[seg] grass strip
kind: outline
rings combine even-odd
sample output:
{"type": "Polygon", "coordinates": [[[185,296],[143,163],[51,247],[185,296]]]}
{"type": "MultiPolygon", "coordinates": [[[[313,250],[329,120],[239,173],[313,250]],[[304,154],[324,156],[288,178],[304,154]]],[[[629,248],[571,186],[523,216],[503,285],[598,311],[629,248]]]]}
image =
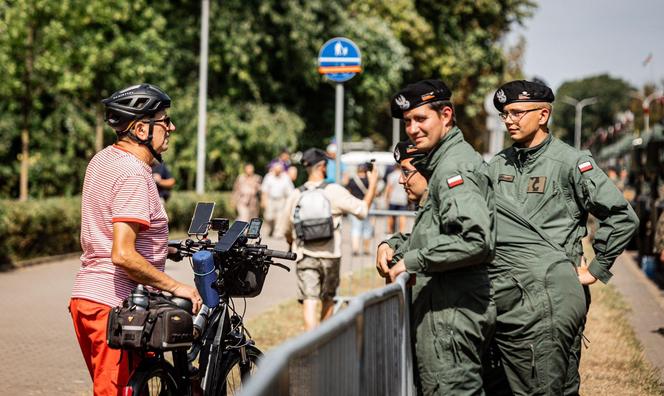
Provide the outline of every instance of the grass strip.
{"type": "MultiPolygon", "coordinates": [[[[617,395],[664,396],[664,389],[659,382],[658,372],[646,359],[641,346],[627,319],[629,308],[622,297],[613,286],[598,283],[592,286],[593,300],[586,327],[586,336],[590,341],[588,348],[583,350],[581,365],[581,395],[617,395]]],[[[281,304],[246,323],[258,346],[264,351],[271,349],[288,339],[303,333],[304,329],[301,306],[295,299],[281,304]]],[[[382,285],[382,279],[378,279],[374,269],[368,269],[355,273],[352,279],[352,294],[357,295],[382,285]]],[[[345,294],[349,290],[351,278],[347,276],[341,280],[340,291],[345,294]]]]}

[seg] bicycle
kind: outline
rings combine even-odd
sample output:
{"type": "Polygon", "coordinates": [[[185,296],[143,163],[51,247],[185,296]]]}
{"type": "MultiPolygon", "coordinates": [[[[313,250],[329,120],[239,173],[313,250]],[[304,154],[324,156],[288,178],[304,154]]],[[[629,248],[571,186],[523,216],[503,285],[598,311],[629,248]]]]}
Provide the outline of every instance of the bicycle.
{"type": "MultiPolygon", "coordinates": [[[[262,353],[256,346],[244,324],[242,314],[236,312],[232,297],[253,297],[260,294],[269,267],[275,265],[290,271],[286,265],[273,262],[273,258],[296,260],[295,253],[272,250],[260,243],[260,231],[262,220],[253,218],[249,223],[237,221],[229,228],[227,219],[210,219],[212,210],[208,207],[207,223],[201,222],[198,203],[189,232],[192,236],[192,228],[199,227],[205,230],[194,230],[193,235],[205,237],[197,240],[169,241],[169,247],[177,249],[175,256],[188,257],[193,261],[192,266],[196,270],[196,259],[206,255],[213,260],[213,269],[204,274],[194,271],[197,289],[203,298],[203,309],[193,318],[194,340],[191,344],[171,349],[172,363],[165,358],[165,350],[147,350],[140,364],[132,374],[124,390],[123,396],[216,395],[234,394],[255,369],[258,360],[262,353]],[[206,238],[208,229],[217,230],[219,240],[215,243],[206,238]],[[216,280],[206,283],[212,278],[203,278],[212,275],[216,280]],[[199,224],[195,225],[197,215],[199,224]],[[194,364],[198,358],[198,367],[194,364]]],[[[185,299],[169,297],[172,302],[191,313],[191,302],[185,299]]]]}

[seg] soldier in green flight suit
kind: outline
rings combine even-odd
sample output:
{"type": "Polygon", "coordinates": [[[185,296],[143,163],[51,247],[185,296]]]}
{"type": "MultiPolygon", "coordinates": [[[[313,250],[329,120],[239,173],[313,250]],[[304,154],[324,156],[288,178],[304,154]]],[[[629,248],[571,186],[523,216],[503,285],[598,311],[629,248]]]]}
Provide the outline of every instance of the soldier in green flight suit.
{"type": "Polygon", "coordinates": [[[454,124],[454,110],[450,101],[451,91],[440,80],[425,80],[408,86],[396,94],[391,102],[392,117],[404,119],[408,136],[419,150],[428,154],[416,163],[417,171],[428,179],[429,193],[417,215],[409,241],[409,249],[392,268],[388,268],[388,260],[394,253],[389,244],[380,244],[377,266],[382,274],[394,280],[399,273],[406,271],[417,276],[412,292],[411,324],[413,331],[416,365],[416,379],[420,393],[427,395],[483,395],[481,372],[481,356],[494,327],[495,313],[487,267],[493,257],[495,239],[493,193],[487,176],[482,172],[483,160],[463,138],[462,132],[454,124]]]}
{"type": "MultiPolygon", "coordinates": [[[[412,163],[425,157],[425,154],[419,152],[408,140],[397,143],[393,152],[395,160],[401,167],[401,174],[399,182],[403,186],[409,202],[417,204],[418,211],[423,207],[428,197],[428,183],[425,177],[419,173],[412,163]]],[[[377,260],[377,270],[385,276],[389,276],[389,267],[391,267],[403,258],[403,254],[409,250],[409,243],[410,233],[405,233],[397,232],[383,242],[388,245],[390,249],[384,248],[383,254],[390,254],[389,258],[385,257],[388,267],[385,271],[377,260]]]]}
{"type": "MultiPolygon", "coordinates": [[[[496,194],[497,234],[495,259],[488,268],[494,291],[494,300],[498,309],[498,314],[494,339],[495,344],[484,359],[483,386],[488,395],[560,395],[565,381],[569,353],[585,312],[585,299],[573,265],[562,251],[535,230],[501,197],[496,194]],[[505,353],[500,354],[498,348],[505,353]]],[[[424,156],[406,142],[400,142],[395,148],[395,159],[402,165],[401,181],[411,202],[419,202],[419,209],[426,204],[426,179],[419,174],[412,162],[424,156]]],[[[398,262],[410,248],[409,234],[397,233],[384,242],[393,249],[392,262],[398,262]]]]}
{"type": "MultiPolygon", "coordinates": [[[[526,81],[512,81],[499,88],[494,95],[494,105],[500,112],[510,135],[515,144],[497,155],[490,163],[490,171],[497,197],[517,213],[519,220],[525,222],[560,250],[577,266],[578,278],[586,291],[586,307],[591,302],[587,287],[598,279],[605,283],[609,281],[611,274],[610,269],[618,255],[622,252],[638,226],[638,220],[633,210],[606,174],[598,168],[589,152],[577,150],[549,134],[547,124],[551,114],[554,96],[551,90],[542,84],[526,81]],[[598,224],[593,243],[596,256],[589,264],[584,260],[581,239],[587,234],[586,225],[589,213],[598,219],[598,224]]],[[[577,395],[580,383],[578,372],[582,325],[571,352],[566,383],[563,395],[577,395]]]]}

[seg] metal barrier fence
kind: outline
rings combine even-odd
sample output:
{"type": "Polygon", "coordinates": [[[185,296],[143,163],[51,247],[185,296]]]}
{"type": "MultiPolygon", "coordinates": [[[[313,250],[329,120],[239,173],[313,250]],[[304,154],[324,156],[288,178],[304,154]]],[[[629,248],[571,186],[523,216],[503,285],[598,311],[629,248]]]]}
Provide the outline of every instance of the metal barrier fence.
{"type": "Polygon", "coordinates": [[[290,395],[397,395],[408,396],[414,394],[409,321],[409,289],[406,285],[410,275],[403,273],[398,278],[397,283],[367,292],[351,300],[348,306],[316,329],[293,339],[268,352],[259,364],[256,372],[240,394],[245,396],[290,395]]]}

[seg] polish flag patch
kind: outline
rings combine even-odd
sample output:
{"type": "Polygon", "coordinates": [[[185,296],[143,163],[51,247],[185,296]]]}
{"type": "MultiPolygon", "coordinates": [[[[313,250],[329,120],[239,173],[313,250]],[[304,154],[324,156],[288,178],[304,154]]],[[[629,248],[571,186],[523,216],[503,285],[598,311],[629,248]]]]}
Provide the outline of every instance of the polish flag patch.
{"type": "Polygon", "coordinates": [[[584,173],[588,171],[593,169],[593,165],[588,161],[585,162],[580,164],[578,167],[581,173],[584,173]]]}
{"type": "Polygon", "coordinates": [[[464,183],[464,181],[461,175],[457,175],[447,179],[447,183],[449,188],[451,188],[455,187],[464,183]]]}

